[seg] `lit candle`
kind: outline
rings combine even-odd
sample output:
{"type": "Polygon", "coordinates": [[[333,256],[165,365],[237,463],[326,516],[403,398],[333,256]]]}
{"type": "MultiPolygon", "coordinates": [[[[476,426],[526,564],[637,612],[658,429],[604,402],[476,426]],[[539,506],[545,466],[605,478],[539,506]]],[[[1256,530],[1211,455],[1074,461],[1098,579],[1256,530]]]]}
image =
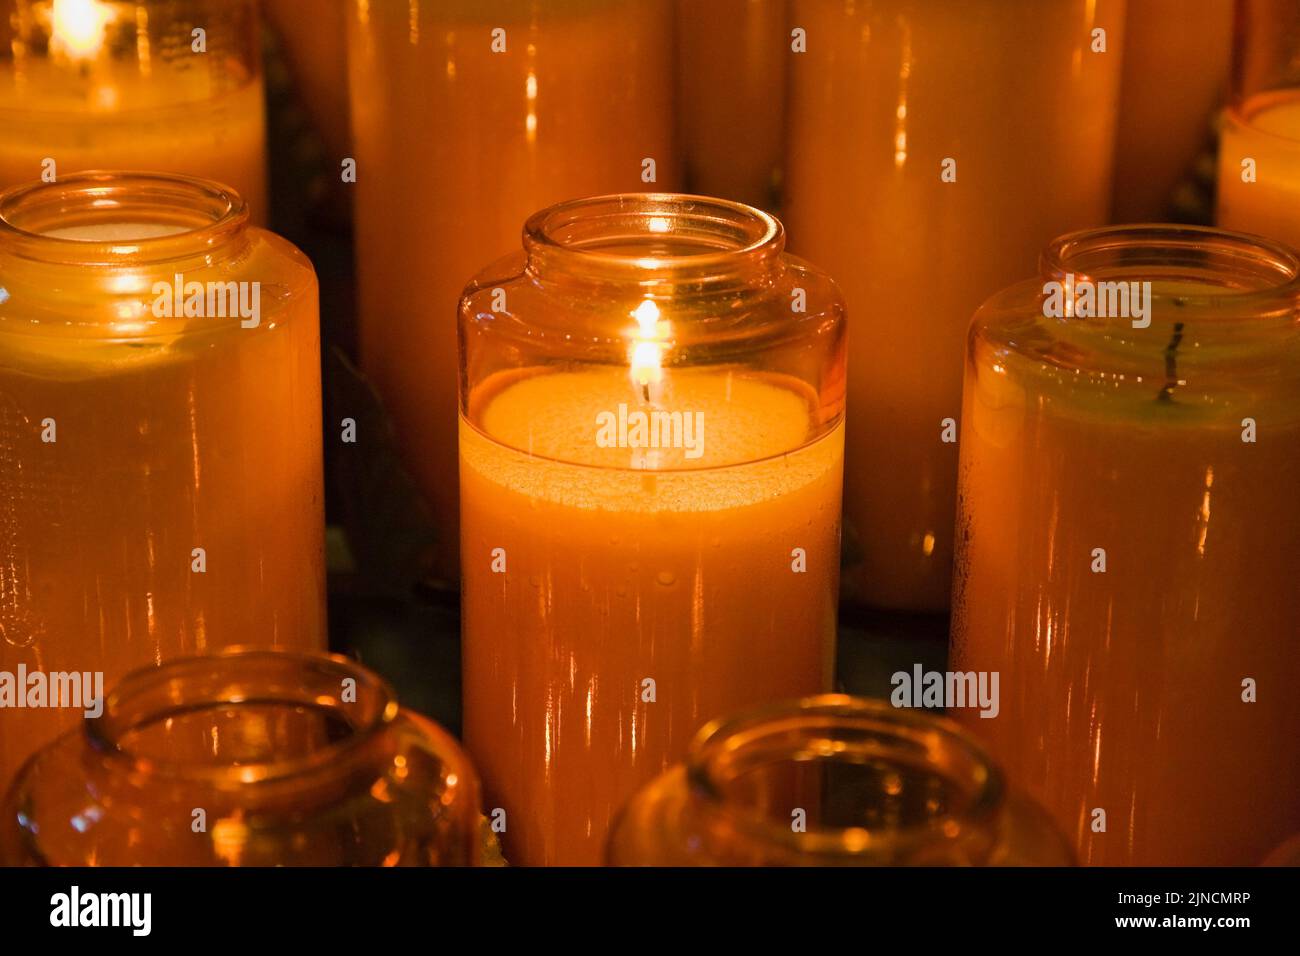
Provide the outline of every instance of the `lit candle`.
{"type": "Polygon", "coordinates": [[[1252,865],[1300,826],[1300,704],[1299,605],[1300,477],[1300,262],[1280,245],[1193,227],[1122,227],[1063,238],[1045,253],[1046,281],[1087,274],[1093,283],[1149,281],[1145,314],[1044,318],[1041,280],[1011,288],[982,307],[971,330],[962,431],[958,571],[955,584],[951,669],[1000,673],[1001,707],[993,718],[962,708],[953,715],[984,740],[997,761],[1052,812],[1085,863],[1107,865],[1252,865]]]}
{"type": "Polygon", "coordinates": [[[723,197],[767,208],[774,204],[777,172],[783,147],[786,64],[790,50],[785,18],[785,0],[677,0],[678,66],[678,109],[688,189],[698,194],[723,197]]]}
{"type": "Polygon", "coordinates": [[[457,0],[408,6],[395,3],[349,4],[351,98],[358,164],[356,215],[362,369],[376,384],[394,423],[402,457],[430,504],[445,545],[435,557],[434,572],[446,578],[456,574],[456,304],[465,283],[479,267],[517,246],[519,224],[535,210],[563,199],[617,191],[675,188],[672,101],[672,5],[662,0],[550,0],[542,5],[457,0]]]}
{"type": "Polygon", "coordinates": [[[949,605],[963,337],[970,316],[989,291],[1015,280],[1054,234],[1106,220],[1121,56],[1122,6],[1103,0],[978,0],[956,4],[920,4],[895,0],[848,6],[838,0],[794,0],[790,29],[802,30],[807,52],[792,53],[785,211],[794,250],[841,280],[853,323],[845,492],[846,563],[843,586],[847,602],[938,611],[949,605]]]}
{"type": "Polygon", "coordinates": [[[159,176],[74,176],[9,191],[0,204],[0,708],[0,787],[27,754],[76,722],[90,705],[58,707],[5,698],[4,674],[90,673],[105,689],[133,667],[241,643],[316,649],[324,644],[323,500],[316,281],[309,262],[283,240],[247,225],[247,213],[213,184],[159,176]]]}
{"type": "Polygon", "coordinates": [[[524,864],[597,864],[613,813],[637,787],[681,757],[693,733],[707,720],[736,706],[820,692],[829,686],[833,669],[842,457],[842,314],[837,294],[827,278],[780,255],[781,233],[776,221],[743,206],[659,196],[640,201],[627,197],[564,204],[530,222],[529,278],[518,258],[491,268],[472,286],[461,308],[467,380],[460,428],[465,729],[467,744],[484,777],[490,812],[504,809],[506,858],[524,864]],[[618,236],[620,252],[585,260],[581,242],[598,247],[618,236]],[[791,292],[806,292],[806,312],[791,313],[791,292]],[[509,313],[492,312],[494,289],[504,294],[509,313]],[[597,296],[589,285],[608,267],[597,296]],[[566,222],[586,240],[565,238],[566,222]]]}
{"type": "Polygon", "coordinates": [[[257,7],[255,0],[213,0],[180,8],[160,0],[115,3],[108,0],[50,0],[28,3],[0,0],[0,19],[11,19],[17,30],[8,55],[0,54],[0,188],[42,179],[46,181],[86,169],[134,169],[180,173],[210,179],[232,186],[246,199],[256,221],[266,220],[264,105],[257,7]]]}

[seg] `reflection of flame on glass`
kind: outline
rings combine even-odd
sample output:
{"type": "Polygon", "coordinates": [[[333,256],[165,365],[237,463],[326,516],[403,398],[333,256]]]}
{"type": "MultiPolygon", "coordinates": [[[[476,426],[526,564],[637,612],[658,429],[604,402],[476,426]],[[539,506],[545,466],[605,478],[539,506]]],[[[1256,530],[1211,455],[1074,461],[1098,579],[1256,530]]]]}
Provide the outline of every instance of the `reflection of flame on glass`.
{"type": "Polygon", "coordinates": [[[96,0],[53,0],[51,19],[51,47],[74,59],[86,59],[94,57],[99,51],[103,43],[105,28],[115,18],[112,10],[96,0]]]}
{"type": "Polygon", "coordinates": [[[646,402],[652,402],[652,391],[662,380],[662,364],[663,348],[662,341],[666,336],[667,322],[661,321],[658,307],[652,299],[647,298],[631,313],[638,324],[629,353],[632,383],[641,390],[646,402]]]}

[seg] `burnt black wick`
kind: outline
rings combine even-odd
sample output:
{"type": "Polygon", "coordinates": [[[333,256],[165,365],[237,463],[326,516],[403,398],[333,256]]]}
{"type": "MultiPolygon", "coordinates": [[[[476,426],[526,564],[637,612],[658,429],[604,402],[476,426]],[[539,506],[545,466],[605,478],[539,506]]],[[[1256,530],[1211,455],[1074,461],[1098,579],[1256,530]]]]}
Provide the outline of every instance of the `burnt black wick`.
{"type": "Polygon", "coordinates": [[[1169,343],[1164,350],[1166,382],[1157,397],[1157,401],[1170,403],[1173,399],[1173,391],[1179,384],[1177,373],[1177,351],[1182,339],[1184,323],[1178,321],[1174,326],[1173,334],[1169,343]]]}

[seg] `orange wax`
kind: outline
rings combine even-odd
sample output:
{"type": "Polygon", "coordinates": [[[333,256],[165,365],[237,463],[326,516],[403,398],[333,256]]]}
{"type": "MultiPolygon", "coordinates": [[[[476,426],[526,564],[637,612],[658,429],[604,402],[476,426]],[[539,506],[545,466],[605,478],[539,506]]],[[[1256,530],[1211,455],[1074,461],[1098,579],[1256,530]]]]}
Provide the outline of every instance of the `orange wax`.
{"type": "Polygon", "coordinates": [[[944,421],[960,416],[963,340],[970,316],[987,295],[1031,269],[1044,242],[1060,232],[1106,220],[1123,30],[1123,6],[1103,0],[982,0],[952,4],[922,4],[893,0],[847,7],[837,0],[794,0],[790,25],[806,30],[807,53],[792,54],[784,218],[794,251],[836,276],[853,320],[849,362],[845,512],[846,551],[861,556],[844,568],[845,601],[911,609],[943,610],[949,603],[958,445],[944,440],[944,421]],[[1107,30],[1107,53],[1091,53],[1092,29],[1107,30]],[[956,182],[941,180],[944,159],[955,159],[956,182]]]}
{"type": "MultiPolygon", "coordinates": [[[[199,259],[174,227],[128,222],[43,230],[64,240],[54,254],[78,259],[78,247],[96,240],[154,237],[140,247],[164,245],[166,261],[154,261],[144,252],[111,268],[28,261],[6,254],[8,237],[0,231],[0,270],[7,295],[0,298],[0,671],[102,671],[106,691],[129,669],[171,658],[241,644],[310,649],[324,644],[323,497],[316,286],[311,266],[291,245],[258,229],[242,241],[207,247],[199,259]],[[150,313],[154,282],[169,282],[177,269],[190,281],[255,280],[262,282],[260,325],[242,328],[239,318],[155,319],[150,313]],[[195,571],[195,547],[204,551],[203,573],[195,571]]],[[[29,753],[81,719],[80,709],[0,709],[0,787],[29,753]]]]}
{"type": "Polygon", "coordinates": [[[1300,248],[1300,89],[1258,95],[1247,101],[1240,110],[1230,110],[1225,120],[1220,148],[1218,188],[1218,224],[1225,228],[1262,234],[1300,248]],[[1254,182],[1244,182],[1242,160],[1254,159],[1254,182]]]}
{"type": "Polygon", "coordinates": [[[534,211],[559,200],[622,191],[675,188],[672,112],[673,6],[661,0],[556,0],[526,4],[484,4],[476,0],[447,0],[434,4],[356,4],[349,15],[352,111],[358,164],[356,219],[360,298],[360,342],[363,370],[374,380],[393,419],[404,460],[431,504],[445,543],[436,571],[455,574],[457,531],[456,451],[457,303],[464,285],[482,266],[517,247],[522,223],[534,211]],[[642,181],[643,158],[657,160],[657,182],[642,181]],[[493,52],[493,29],[503,29],[504,52],[493,52]]]}
{"type": "Polygon", "coordinates": [[[1214,115],[1225,93],[1231,52],[1233,5],[1227,0],[1132,0],[1127,5],[1119,120],[1116,137],[1112,219],[1117,222],[1163,221],[1169,218],[1171,200],[1180,182],[1191,176],[1198,154],[1209,151],[1214,115]]]}
{"type": "Polygon", "coordinates": [[[773,206],[776,173],[783,147],[786,64],[790,51],[784,0],[677,0],[678,64],[678,108],[688,190],[698,194],[733,199],[761,207],[773,206]]]}
{"type": "Polygon", "coordinates": [[[703,413],[703,456],[689,462],[678,448],[663,450],[654,470],[631,468],[632,450],[596,446],[595,415],[623,403],[638,407],[627,369],[607,368],[515,378],[485,390],[461,425],[465,727],[467,745],[484,778],[488,807],[507,810],[506,857],[525,865],[598,863],[612,815],[636,788],[682,758],[693,733],[707,720],[745,705],[820,692],[830,686],[833,664],[843,426],[808,443],[815,416],[810,396],[779,379],[705,370],[665,369],[663,406],[703,413]],[[807,552],[806,573],[791,570],[794,548],[807,552]],[[505,573],[493,572],[493,549],[504,549],[505,573]],[[655,701],[643,700],[646,678],[655,681],[655,701]]]}

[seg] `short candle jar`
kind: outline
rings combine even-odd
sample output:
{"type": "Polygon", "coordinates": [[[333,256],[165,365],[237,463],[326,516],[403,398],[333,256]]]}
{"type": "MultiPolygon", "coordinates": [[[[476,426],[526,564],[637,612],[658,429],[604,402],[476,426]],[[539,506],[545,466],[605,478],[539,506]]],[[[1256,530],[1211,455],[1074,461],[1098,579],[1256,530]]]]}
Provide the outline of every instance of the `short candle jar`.
{"type": "Polygon", "coordinates": [[[959,715],[1009,773],[1045,805],[1090,865],[1252,865],[1300,824],[1299,686],[1300,572],[1300,261],[1285,247],[1260,238],[1195,227],[1132,226],[1070,234],[1049,245],[1042,258],[1043,275],[993,296],[975,315],[968,342],[962,436],[958,549],[951,668],[1000,673],[1001,711],[991,720],[959,715]]]}
{"type": "Polygon", "coordinates": [[[4,863],[70,866],[341,866],[473,865],[479,857],[479,811],[477,777],[464,754],[448,733],[419,715],[399,709],[391,690],[377,675],[344,658],[330,655],[238,649],[210,657],[180,659],[131,673],[108,697],[102,712],[33,757],[18,776],[0,814],[0,856],[4,863]]]}
{"type": "Polygon", "coordinates": [[[1007,787],[1002,775],[975,742],[952,722],[922,712],[895,708],[882,701],[827,695],[762,708],[715,721],[699,732],[683,765],[670,769],[636,794],[620,815],[611,834],[607,859],[614,865],[669,866],[1063,866],[1073,864],[1071,851],[1044,811],[1007,787]]]}
{"type": "Polygon", "coordinates": [[[187,174],[227,183],[245,197],[255,221],[266,222],[267,210],[261,40],[257,0],[0,0],[0,171],[0,189],[86,170],[138,169],[187,174]]]}
{"type": "Polygon", "coordinates": [[[843,305],[830,278],[783,252],[784,230],[773,217],[741,204],[689,196],[637,194],[573,201],[537,213],[525,226],[525,252],[496,263],[471,282],[461,303],[461,446],[464,686],[466,743],[483,773],[489,805],[507,810],[506,857],[522,864],[596,864],[613,813],[637,786],[681,757],[692,734],[708,719],[748,704],[828,690],[832,678],[838,574],[845,330],[843,305]]]}
{"type": "MultiPolygon", "coordinates": [[[[324,642],[323,512],[317,286],[310,262],[288,242],[250,225],[243,199],[214,183],[160,174],[85,174],[0,194],[0,673],[99,673],[107,686],[141,665],[257,640],[280,647],[317,648],[324,642]]],[[[77,709],[17,706],[0,709],[0,787],[26,755],[77,720],[77,709]]]]}

